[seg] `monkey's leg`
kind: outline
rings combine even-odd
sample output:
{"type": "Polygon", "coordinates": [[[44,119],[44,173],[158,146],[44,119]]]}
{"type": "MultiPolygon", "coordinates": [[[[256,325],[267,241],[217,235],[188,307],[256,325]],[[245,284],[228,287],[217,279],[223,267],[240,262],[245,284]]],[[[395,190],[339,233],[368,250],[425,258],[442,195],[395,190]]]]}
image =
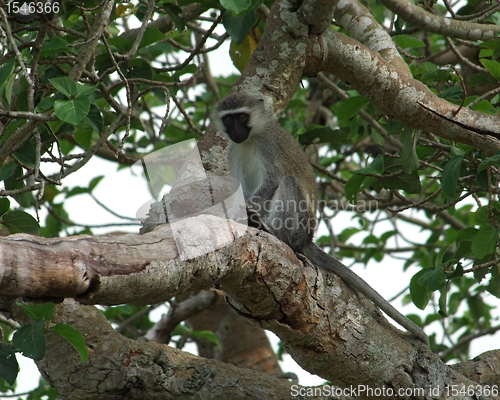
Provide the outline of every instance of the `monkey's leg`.
{"type": "Polygon", "coordinates": [[[280,182],[272,198],[270,209],[265,222],[269,228],[271,233],[289,245],[293,250],[298,251],[308,244],[311,240],[314,227],[310,218],[308,202],[304,197],[297,181],[295,177],[290,175],[284,177],[280,182]]]}

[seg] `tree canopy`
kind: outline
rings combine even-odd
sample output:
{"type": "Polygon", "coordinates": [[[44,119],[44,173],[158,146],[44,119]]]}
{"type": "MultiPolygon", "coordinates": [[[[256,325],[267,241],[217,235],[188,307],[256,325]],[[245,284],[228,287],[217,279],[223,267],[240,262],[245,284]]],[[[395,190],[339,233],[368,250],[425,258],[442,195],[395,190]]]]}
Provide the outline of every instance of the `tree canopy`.
{"type": "MultiPolygon", "coordinates": [[[[0,353],[1,391],[9,391],[17,376],[16,352],[33,358],[50,388],[42,383],[32,399],[58,392],[62,398],[141,398],[145,395],[185,398],[218,398],[223,387],[231,398],[259,397],[259,389],[273,398],[289,398],[291,382],[275,377],[282,372],[261,328],[276,332],[286,349],[302,367],[339,387],[362,384],[377,387],[427,389],[420,398],[431,398],[430,388],[439,387],[442,398],[456,398],[451,382],[475,389],[462,395],[499,396],[499,354],[493,348],[470,365],[470,342],[499,331],[500,269],[499,265],[500,201],[500,7],[497,1],[318,0],[196,0],[50,0],[28,3],[0,0],[0,228],[0,291],[3,337],[0,353]],[[383,276],[389,263],[396,262],[409,274],[396,303],[414,303],[424,314],[408,316],[430,336],[430,350],[386,324],[371,304],[333,276],[310,266],[274,237],[253,229],[226,245],[194,259],[181,260],[169,224],[143,234],[93,236],[96,227],[74,222],[85,220],[65,209],[66,200],[76,196],[95,201],[116,217],[113,206],[93,196],[103,177],[97,175],[88,186],[67,186],[66,179],[96,157],[115,163],[113,170],[129,168],[148,154],[194,138],[205,169],[214,175],[226,175],[225,142],[209,122],[215,104],[233,90],[265,98],[274,116],[302,145],[317,176],[320,201],[317,244],[349,265],[375,263],[383,276]],[[220,76],[217,54],[227,52],[240,74],[220,76]],[[170,311],[157,324],[151,322],[150,312],[167,301],[170,311]],[[181,350],[187,341],[195,341],[201,358],[167,348],[166,343],[181,350]],[[478,379],[477,364],[485,367],[478,379]],[[444,363],[459,362],[452,370],[444,363]]],[[[224,222],[210,216],[196,217],[190,232],[195,237],[203,226],[218,239],[224,222]]],[[[136,224],[135,209],[122,219],[124,224],[136,224]]]]}

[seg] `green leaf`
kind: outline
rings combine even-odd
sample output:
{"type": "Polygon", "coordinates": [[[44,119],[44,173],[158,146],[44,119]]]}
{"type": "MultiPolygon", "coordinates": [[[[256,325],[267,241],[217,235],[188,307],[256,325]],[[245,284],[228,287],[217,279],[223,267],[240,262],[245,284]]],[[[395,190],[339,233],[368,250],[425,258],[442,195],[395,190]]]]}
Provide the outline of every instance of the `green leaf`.
{"type": "Polygon", "coordinates": [[[67,192],[66,197],[67,198],[77,195],[88,193],[90,193],[89,192],[88,188],[78,187],[74,187],[67,192]]]}
{"type": "Polygon", "coordinates": [[[486,288],[487,291],[493,295],[498,298],[500,298],[500,267],[497,265],[491,268],[491,278],[489,284],[486,288]]]}
{"type": "Polygon", "coordinates": [[[405,35],[399,35],[394,37],[394,42],[395,40],[396,44],[402,48],[416,48],[425,47],[425,43],[422,40],[418,39],[405,35]]]}
{"type": "Polygon", "coordinates": [[[121,36],[117,36],[108,39],[108,43],[113,50],[117,50],[120,52],[124,53],[128,52],[131,48],[133,44],[133,42],[121,36]]]}
{"type": "MultiPolygon", "coordinates": [[[[340,234],[338,234],[339,241],[340,240],[343,242],[347,242],[348,239],[352,236],[361,231],[359,228],[355,227],[347,227],[349,228],[345,228],[340,234]]],[[[328,240],[327,243],[329,243],[328,240]]]]}
{"type": "Polygon", "coordinates": [[[52,96],[50,97],[46,97],[44,98],[36,105],[35,110],[40,113],[43,113],[47,111],[52,109],[55,101],[57,98],[56,96],[52,96]]]}
{"type": "Polygon", "coordinates": [[[235,67],[241,72],[243,72],[251,56],[257,47],[257,43],[255,39],[252,34],[247,34],[245,38],[242,43],[237,43],[233,40],[231,40],[229,52],[232,61],[235,67]]]}
{"type": "Polygon", "coordinates": [[[14,173],[16,171],[17,165],[14,161],[4,164],[2,168],[0,168],[0,182],[5,180],[11,177],[14,173]]]}
{"type": "Polygon", "coordinates": [[[99,176],[98,176],[94,178],[93,178],[89,184],[89,191],[92,192],[93,190],[104,177],[103,175],[99,176]]]}
{"type": "Polygon", "coordinates": [[[247,10],[248,10],[252,3],[251,0],[220,0],[221,5],[224,9],[232,11],[236,14],[239,14],[247,10]]]}
{"type": "Polygon", "coordinates": [[[17,378],[19,367],[15,354],[15,352],[11,349],[6,347],[0,346],[0,377],[4,379],[9,385],[13,386],[17,378]]]}
{"type": "Polygon", "coordinates": [[[497,79],[500,79],[500,64],[499,62],[494,60],[490,60],[482,58],[480,61],[483,65],[491,74],[491,75],[497,79]]]}
{"type": "Polygon", "coordinates": [[[457,104],[461,102],[463,98],[463,88],[460,86],[453,86],[443,90],[443,91],[439,93],[438,97],[442,98],[451,102],[457,103],[457,104]]]}
{"type": "Polygon", "coordinates": [[[485,305],[480,295],[475,295],[469,298],[468,297],[467,302],[471,315],[476,322],[480,320],[483,317],[485,309],[485,305]]]}
{"type": "Polygon", "coordinates": [[[473,272],[474,278],[478,283],[482,282],[482,281],[486,276],[488,274],[488,270],[483,268],[476,270],[473,272]]]}
{"type": "Polygon", "coordinates": [[[449,283],[445,285],[444,285],[439,289],[440,295],[438,303],[439,304],[439,308],[438,313],[444,317],[448,317],[447,308],[447,303],[449,287],[450,287],[449,283]]]}
{"type": "Polygon", "coordinates": [[[472,109],[476,111],[479,111],[490,114],[495,114],[496,110],[494,106],[488,101],[488,100],[484,99],[478,103],[473,106],[472,109]]]}
{"type": "Polygon", "coordinates": [[[27,213],[23,211],[16,210],[5,213],[0,220],[0,222],[11,234],[18,233],[27,233],[39,236],[41,235],[41,229],[38,223],[34,217],[27,213]]]}
{"type": "MultiPolygon", "coordinates": [[[[10,79],[13,74],[15,66],[15,62],[13,58],[10,61],[6,63],[1,67],[0,68],[0,96],[5,88],[10,79]]],[[[11,96],[7,96],[5,97],[9,97],[11,96]]]]}
{"type": "Polygon", "coordinates": [[[493,156],[485,158],[481,163],[478,168],[478,171],[481,171],[486,169],[486,168],[491,166],[500,167],[500,151],[497,151],[493,156]]]}
{"type": "Polygon", "coordinates": [[[85,121],[95,132],[99,134],[102,132],[104,125],[103,118],[101,114],[99,109],[93,104],[91,104],[87,116],[85,117],[85,121]]]}
{"type": "Polygon", "coordinates": [[[451,280],[459,278],[463,276],[464,275],[464,271],[463,267],[461,263],[457,263],[455,270],[452,273],[446,274],[448,280],[451,280]]]}
{"type": "Polygon", "coordinates": [[[56,90],[64,95],[68,98],[70,98],[77,95],[77,90],[76,86],[77,86],[76,82],[69,78],[65,77],[59,77],[55,78],[49,79],[49,81],[56,90]]]}
{"type": "Polygon", "coordinates": [[[55,304],[50,302],[46,302],[48,303],[43,303],[39,304],[29,305],[21,303],[15,303],[22,307],[24,311],[29,317],[35,321],[40,320],[38,319],[43,318],[45,322],[49,322],[52,318],[54,313],[55,308],[55,304]]]}
{"type": "Polygon", "coordinates": [[[49,56],[53,54],[59,54],[62,52],[67,52],[72,53],[75,51],[74,48],[68,46],[68,42],[58,36],[55,36],[48,41],[44,41],[41,51],[41,57],[45,57],[49,56]]]}
{"type": "Polygon", "coordinates": [[[405,21],[401,18],[398,16],[396,19],[394,27],[396,31],[396,32],[401,33],[404,27],[405,23],[405,21]]]}
{"type": "Polygon", "coordinates": [[[129,63],[129,67],[127,72],[126,77],[130,79],[144,79],[153,80],[153,70],[150,64],[143,60],[135,59],[129,63]]]}
{"type": "Polygon", "coordinates": [[[479,73],[473,75],[469,78],[468,85],[469,86],[488,84],[495,84],[498,82],[497,81],[494,77],[489,74],[483,72],[479,72],[479,73]]]}
{"type": "Polygon", "coordinates": [[[347,99],[343,101],[339,108],[337,112],[337,118],[340,120],[346,120],[351,118],[358,114],[363,107],[369,102],[362,96],[355,96],[347,99]]]}
{"type": "Polygon", "coordinates": [[[73,125],[78,125],[84,117],[88,114],[90,106],[90,101],[88,97],[83,95],[81,95],[71,100],[56,100],[54,103],[54,110],[58,118],[63,121],[73,125]]]}
{"type": "Polygon", "coordinates": [[[450,80],[451,80],[451,72],[448,70],[433,70],[429,72],[428,72],[422,77],[422,81],[426,83],[439,82],[446,82],[450,80]]]}
{"type": "Polygon", "coordinates": [[[7,108],[11,108],[11,102],[12,100],[16,100],[14,95],[12,95],[14,84],[16,81],[16,74],[12,74],[2,86],[1,84],[0,91],[0,102],[3,100],[7,108]]]}
{"type": "Polygon", "coordinates": [[[36,150],[34,144],[31,142],[27,142],[22,148],[18,150],[14,153],[21,161],[30,166],[34,166],[35,165],[36,155],[36,150]]]}
{"type": "Polygon", "coordinates": [[[492,39],[480,44],[481,47],[496,50],[500,50],[500,39],[492,39]]]}
{"type": "Polygon", "coordinates": [[[365,177],[364,175],[359,175],[355,174],[346,182],[345,187],[345,192],[346,198],[349,202],[353,204],[357,204],[357,195],[359,191],[365,177]]]}
{"type": "Polygon", "coordinates": [[[23,355],[36,361],[41,360],[44,356],[46,347],[45,336],[43,331],[44,319],[41,318],[33,324],[28,324],[24,325],[14,333],[12,340],[13,344],[21,351],[23,355]]]}
{"type": "Polygon", "coordinates": [[[370,174],[381,175],[384,171],[384,160],[382,155],[378,155],[372,162],[368,167],[362,168],[352,172],[354,173],[352,174],[361,175],[365,175],[370,174]]]}
{"type": "Polygon", "coordinates": [[[423,269],[423,273],[418,277],[418,284],[423,285],[427,290],[434,291],[440,289],[445,281],[446,277],[443,272],[442,266],[437,268],[427,268],[423,269]]]}
{"type": "MultiPolygon", "coordinates": [[[[153,44],[165,39],[165,34],[162,33],[158,28],[154,27],[147,27],[144,33],[143,37],[139,46],[139,49],[142,48],[146,47],[153,44]]],[[[172,19],[176,24],[177,28],[179,27],[174,19],[172,19]]],[[[185,22],[182,18],[178,17],[182,20],[185,22]]],[[[180,20],[179,23],[181,22],[180,20]]]]}
{"type": "Polygon", "coordinates": [[[429,290],[418,282],[421,276],[423,276],[427,272],[425,268],[417,273],[413,276],[410,282],[410,294],[413,302],[419,309],[424,310],[432,296],[433,291],[429,290]]]}
{"type": "Polygon", "coordinates": [[[499,236],[499,229],[490,224],[481,227],[472,242],[471,250],[475,257],[479,259],[482,259],[488,255],[493,254],[496,248],[498,242],[499,236]]]}
{"type": "Polygon", "coordinates": [[[474,177],[475,175],[476,182],[479,187],[484,190],[488,190],[489,185],[488,184],[488,173],[484,170],[480,172],[474,172],[473,170],[474,177]]]}
{"type": "Polygon", "coordinates": [[[74,138],[79,145],[83,148],[85,149],[89,149],[91,147],[92,143],[93,129],[92,129],[88,127],[87,127],[75,130],[74,135],[73,133],[74,138]]]}
{"type": "Polygon", "coordinates": [[[416,144],[419,138],[419,133],[415,130],[403,129],[401,137],[403,146],[402,153],[402,168],[407,174],[411,174],[417,170],[419,166],[419,161],[418,157],[416,153],[416,144]]]}
{"type": "Polygon", "coordinates": [[[373,129],[370,132],[370,134],[374,142],[375,143],[382,147],[383,147],[385,143],[385,139],[377,130],[373,129]]]}
{"type": "Polygon", "coordinates": [[[384,188],[391,189],[396,189],[403,190],[411,194],[416,194],[421,192],[421,183],[418,175],[415,171],[411,174],[403,173],[403,174],[386,179],[379,178],[379,182],[384,188]]]}
{"type": "MultiPolygon", "coordinates": [[[[181,8],[173,4],[169,3],[165,3],[164,2],[163,7],[174,23],[178,31],[181,32],[183,31],[186,25],[186,20],[179,15],[183,12],[181,8]]],[[[155,42],[159,40],[159,39],[155,40],[153,41],[155,42]]],[[[164,35],[162,35],[163,37],[164,39],[164,35]]]]}
{"type": "Polygon", "coordinates": [[[416,75],[420,75],[422,76],[426,75],[431,72],[434,71],[438,70],[438,67],[433,63],[429,62],[425,62],[421,64],[416,68],[415,73],[416,75]]]}
{"type": "Polygon", "coordinates": [[[458,243],[454,256],[454,259],[457,260],[464,258],[466,258],[470,256],[472,251],[471,250],[472,240],[463,240],[459,242],[458,243]]]}
{"type": "Polygon", "coordinates": [[[471,217],[473,215],[474,217],[473,222],[474,220],[474,224],[482,226],[484,225],[488,225],[490,224],[489,219],[488,212],[489,214],[488,207],[489,206],[481,206],[473,213],[471,213],[471,217]]]}
{"type": "Polygon", "coordinates": [[[0,216],[1,216],[7,212],[9,210],[10,206],[10,201],[6,198],[0,198],[0,216]]]}
{"type": "Polygon", "coordinates": [[[438,268],[443,264],[445,263],[445,257],[447,254],[449,247],[450,246],[444,246],[440,247],[439,251],[435,259],[435,260],[434,264],[436,268],[438,268]]]}
{"type": "Polygon", "coordinates": [[[0,68],[0,90],[2,87],[14,71],[15,66],[15,62],[13,58],[12,58],[1,67],[0,68]]]}
{"type": "Polygon", "coordinates": [[[465,240],[472,241],[473,237],[476,235],[477,231],[475,228],[471,227],[467,227],[467,228],[462,229],[457,232],[456,241],[458,243],[465,240]]]}
{"type": "Polygon", "coordinates": [[[462,163],[464,156],[462,155],[458,155],[451,158],[447,163],[444,168],[441,181],[442,183],[443,191],[447,196],[451,197],[455,196],[458,186],[458,179],[460,175],[462,163]]]}
{"type": "Polygon", "coordinates": [[[96,86],[94,85],[86,85],[78,83],[77,82],[76,89],[76,93],[77,91],[76,97],[82,96],[86,96],[89,97],[94,95],[96,90],[96,86]]]}
{"type": "Polygon", "coordinates": [[[177,0],[177,4],[182,7],[191,4],[195,3],[199,3],[203,5],[208,8],[214,8],[219,6],[217,5],[219,5],[217,0],[177,0]]]}
{"type": "Polygon", "coordinates": [[[120,319],[126,318],[130,317],[139,311],[139,306],[133,306],[129,304],[124,304],[117,306],[110,306],[103,312],[106,318],[111,321],[115,319],[119,316],[120,319]]]}
{"type": "Polygon", "coordinates": [[[380,241],[384,243],[386,243],[388,239],[398,234],[399,233],[395,230],[391,230],[384,233],[380,236],[380,241]]]}
{"type": "Polygon", "coordinates": [[[347,132],[338,130],[338,129],[335,130],[327,126],[310,124],[308,126],[303,134],[299,136],[300,143],[306,145],[318,143],[343,143],[347,140],[348,134],[347,132]]]}
{"type": "MultiPolygon", "coordinates": [[[[14,171],[10,177],[4,180],[5,189],[8,190],[22,189],[25,188],[25,184],[23,180],[18,180],[23,174],[23,168],[16,165],[14,171]]],[[[31,192],[27,192],[20,194],[11,196],[22,206],[27,208],[31,206],[34,202],[33,196],[31,192]]]]}
{"type": "Polygon", "coordinates": [[[255,24],[257,20],[255,14],[256,13],[247,13],[242,16],[233,16],[231,11],[226,10],[223,16],[222,22],[227,32],[236,43],[239,44],[243,43],[247,35],[250,30],[255,24]]]}
{"type": "Polygon", "coordinates": [[[55,325],[51,328],[62,337],[65,339],[76,349],[80,356],[82,363],[88,362],[88,351],[86,346],[85,341],[82,335],[79,331],[72,327],[66,324],[60,324],[55,325]]]}
{"type": "Polygon", "coordinates": [[[480,58],[488,58],[493,57],[494,53],[495,52],[491,49],[481,49],[478,56],[480,58]]]}

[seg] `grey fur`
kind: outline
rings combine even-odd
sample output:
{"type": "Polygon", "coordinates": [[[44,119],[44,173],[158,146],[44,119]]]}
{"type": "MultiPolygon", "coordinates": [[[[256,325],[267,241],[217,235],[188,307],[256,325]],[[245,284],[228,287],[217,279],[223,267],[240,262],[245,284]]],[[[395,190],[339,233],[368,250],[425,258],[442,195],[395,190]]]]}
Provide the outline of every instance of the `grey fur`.
{"type": "Polygon", "coordinates": [[[272,116],[266,113],[262,101],[244,94],[234,94],[219,102],[213,114],[213,119],[218,131],[229,140],[228,159],[231,174],[241,182],[246,202],[250,209],[257,213],[265,228],[296,251],[303,254],[319,267],[337,274],[349,285],[367,297],[390,317],[428,345],[428,338],[422,330],[398,311],[367,283],[344,265],[328,255],[312,242],[316,221],[315,217],[316,207],[316,191],[315,178],[308,161],[299,144],[273,120],[272,116]],[[247,128],[250,128],[248,137],[241,143],[233,142],[226,131],[223,117],[237,114],[249,114],[247,128]]]}

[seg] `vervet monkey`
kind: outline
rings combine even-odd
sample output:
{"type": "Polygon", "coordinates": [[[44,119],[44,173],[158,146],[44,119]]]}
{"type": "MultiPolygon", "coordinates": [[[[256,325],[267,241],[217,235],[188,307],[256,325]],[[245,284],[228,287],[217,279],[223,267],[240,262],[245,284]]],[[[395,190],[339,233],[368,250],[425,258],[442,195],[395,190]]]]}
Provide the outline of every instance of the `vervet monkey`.
{"type": "Polygon", "coordinates": [[[416,337],[428,344],[428,337],[419,327],[400,313],[369,285],[348,268],[322,251],[312,240],[316,223],[316,187],[314,174],[305,155],[297,141],[278,125],[265,110],[263,101],[247,95],[238,93],[229,96],[219,103],[213,113],[213,121],[218,131],[229,140],[228,159],[231,174],[241,182],[244,195],[250,214],[250,221],[258,224],[260,222],[268,231],[287,244],[295,251],[304,255],[316,265],[338,275],[349,285],[363,294],[395,321],[404,327],[416,337]]]}

